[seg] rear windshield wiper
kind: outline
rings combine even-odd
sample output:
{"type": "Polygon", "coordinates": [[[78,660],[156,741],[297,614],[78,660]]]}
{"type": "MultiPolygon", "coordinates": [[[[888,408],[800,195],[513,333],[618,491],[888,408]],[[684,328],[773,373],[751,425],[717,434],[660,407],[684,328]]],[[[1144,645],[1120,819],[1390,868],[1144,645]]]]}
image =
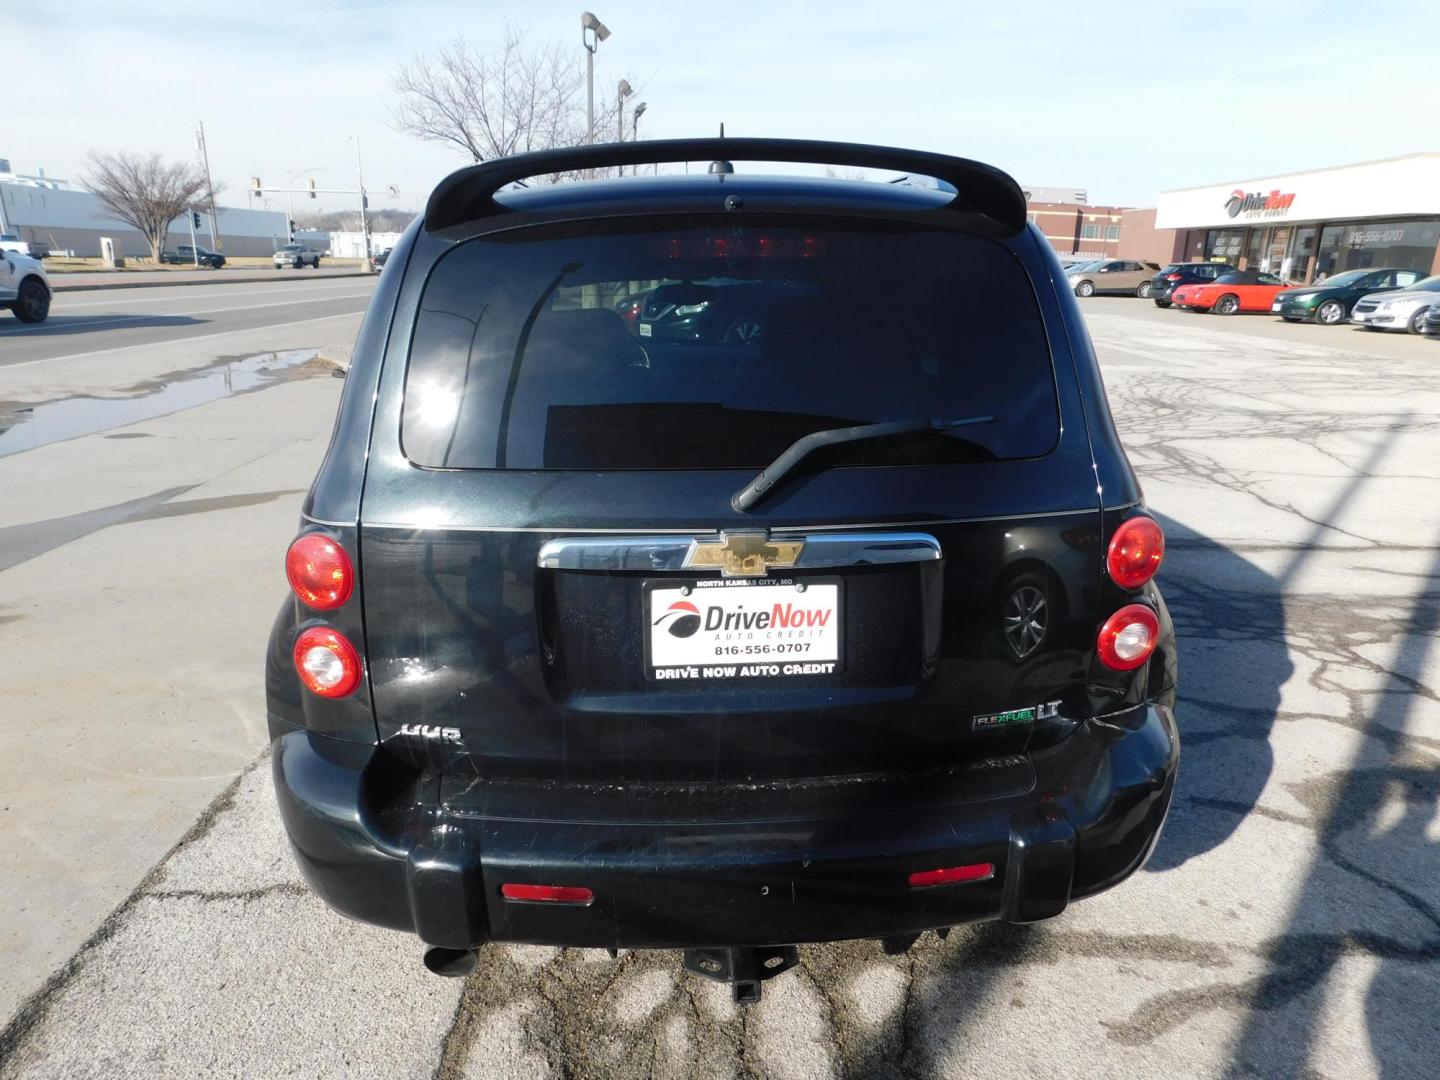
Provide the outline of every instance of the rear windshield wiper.
{"type": "Polygon", "coordinates": [[[764,498],[771,489],[798,468],[805,459],[821,449],[842,444],[864,442],[928,432],[942,433],[956,428],[993,423],[996,418],[988,415],[959,419],[919,419],[867,424],[814,432],[799,439],[792,444],[745,486],[732,496],[732,507],[739,512],[747,511],[764,498]]]}

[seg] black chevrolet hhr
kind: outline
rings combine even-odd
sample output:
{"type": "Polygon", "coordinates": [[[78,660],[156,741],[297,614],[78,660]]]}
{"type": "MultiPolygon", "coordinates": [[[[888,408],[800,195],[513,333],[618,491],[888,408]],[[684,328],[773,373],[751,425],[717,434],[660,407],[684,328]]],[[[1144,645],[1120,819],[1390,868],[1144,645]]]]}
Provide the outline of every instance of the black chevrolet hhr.
{"type": "Polygon", "coordinates": [[[343,915],[418,935],[431,971],[463,975],[487,942],[682,951],[689,971],[731,984],[742,1002],[796,961],[796,944],[869,937],[903,949],[922,932],[978,920],[1037,921],[1124,880],[1147,860],[1167,815],[1178,761],[1174,631],[1154,579],[1165,544],[1117,438],[1087,330],[1058,262],[1009,175],[971,160],[889,148],[783,140],[712,139],[586,147],[485,162],[447,177],[388,259],[359,335],[330,447],[286,560],[290,588],[268,644],[267,690],[276,795],[297,860],[312,888],[343,915]],[[642,294],[722,307],[729,289],[765,296],[753,334],[646,337],[624,300],[642,294]],[[714,161],[704,173],[546,184],[534,178],[646,163],[714,161]],[[824,164],[907,174],[897,184],[766,173],[760,162],[824,164]]]}

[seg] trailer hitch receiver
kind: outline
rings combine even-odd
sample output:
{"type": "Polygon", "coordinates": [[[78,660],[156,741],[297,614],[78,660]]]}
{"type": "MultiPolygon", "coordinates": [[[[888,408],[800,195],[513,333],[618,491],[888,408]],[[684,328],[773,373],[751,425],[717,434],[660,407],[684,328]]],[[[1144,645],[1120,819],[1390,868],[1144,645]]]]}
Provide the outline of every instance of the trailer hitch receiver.
{"type": "Polygon", "coordinates": [[[755,1004],[761,999],[761,983],[788,970],[799,962],[796,946],[775,946],[771,947],[734,947],[689,949],[684,951],[683,964],[686,970],[711,980],[731,984],[735,1002],[741,1004],[755,1004]]]}

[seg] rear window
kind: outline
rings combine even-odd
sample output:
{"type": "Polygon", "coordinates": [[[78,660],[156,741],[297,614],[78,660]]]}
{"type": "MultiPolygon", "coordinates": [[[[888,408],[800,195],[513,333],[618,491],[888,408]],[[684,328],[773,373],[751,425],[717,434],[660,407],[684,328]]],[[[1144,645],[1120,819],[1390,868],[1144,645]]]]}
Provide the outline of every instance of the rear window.
{"type": "Polygon", "coordinates": [[[1029,276],[1007,248],[985,238],[952,232],[860,224],[822,228],[696,223],[692,216],[683,226],[626,222],[607,231],[536,229],[467,241],[437,262],[421,299],[407,371],[401,437],[406,457],[421,466],[472,469],[656,469],[761,468],[801,436],[820,430],[903,419],[993,417],[992,421],[904,441],[850,444],[833,464],[926,464],[1040,456],[1056,445],[1060,425],[1049,346],[1029,276]]]}

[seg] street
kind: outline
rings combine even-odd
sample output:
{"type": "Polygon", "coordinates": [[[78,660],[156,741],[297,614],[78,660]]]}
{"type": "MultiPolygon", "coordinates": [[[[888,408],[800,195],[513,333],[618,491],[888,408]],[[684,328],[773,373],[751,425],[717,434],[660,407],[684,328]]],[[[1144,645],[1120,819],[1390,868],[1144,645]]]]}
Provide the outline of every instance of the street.
{"type": "Polygon", "coordinates": [[[32,328],[0,318],[0,439],[43,405],[82,396],[137,399],[248,357],[260,374],[243,388],[135,421],[122,416],[0,457],[0,673],[10,723],[0,726],[0,757],[10,768],[0,802],[0,1077],[874,1077],[1437,1076],[1440,1067],[1440,707],[1440,341],[1251,317],[1196,316],[1128,298],[1084,300],[1119,431],[1170,544],[1159,578],[1179,633],[1182,764],[1175,805],[1157,851],[1142,873],[1044,924],[966,926],[890,957],[872,940],[801,947],[801,966],[768,983],[759,1006],[734,1006],[727,988],[681,973],[679,955],[489,946],[465,981],[429,976],[417,940],[331,914],[300,881],[273,803],[261,667],[268,629],[286,588],[281,560],[345,385],[314,353],[353,338],[373,281],[308,281],[61,293],[48,323],[32,328]]]}
{"type": "Polygon", "coordinates": [[[218,341],[220,336],[248,329],[293,326],[307,337],[321,321],[340,319],[362,311],[374,282],[362,278],[321,276],[313,272],[301,280],[123,288],[57,292],[48,321],[30,326],[8,316],[0,317],[0,368],[99,355],[125,348],[187,340],[218,341]]]}

